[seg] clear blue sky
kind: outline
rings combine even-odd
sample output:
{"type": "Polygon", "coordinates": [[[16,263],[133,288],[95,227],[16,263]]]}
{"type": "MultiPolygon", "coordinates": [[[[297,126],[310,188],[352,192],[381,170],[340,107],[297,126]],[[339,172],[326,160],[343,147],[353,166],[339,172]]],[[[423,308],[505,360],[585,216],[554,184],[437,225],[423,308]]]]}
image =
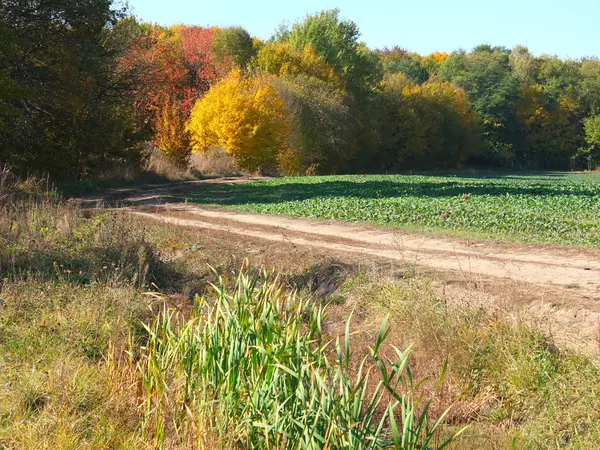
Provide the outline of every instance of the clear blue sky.
{"type": "Polygon", "coordinates": [[[472,0],[339,0],[335,1],[302,0],[298,1],[266,0],[128,0],[135,15],[145,21],[167,25],[183,23],[187,24],[224,26],[233,25],[242,26],[255,36],[267,39],[281,22],[293,22],[311,12],[337,7],[341,10],[341,16],[357,23],[361,32],[361,39],[372,48],[397,45],[423,54],[435,51],[450,51],[460,48],[470,49],[481,43],[512,47],[517,44],[526,45],[536,55],[546,53],[565,57],[600,56],[600,0],[502,0],[498,1],[472,0]]]}

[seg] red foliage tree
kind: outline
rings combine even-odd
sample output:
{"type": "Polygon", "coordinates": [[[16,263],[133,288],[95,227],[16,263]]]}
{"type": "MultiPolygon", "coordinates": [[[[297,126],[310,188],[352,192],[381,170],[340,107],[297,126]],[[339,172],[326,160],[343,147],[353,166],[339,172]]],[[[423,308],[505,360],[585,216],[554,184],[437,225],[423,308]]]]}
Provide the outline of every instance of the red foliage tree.
{"type": "MultiPolygon", "coordinates": [[[[183,124],[187,119],[196,100],[202,97],[215,82],[225,74],[224,69],[211,50],[215,29],[181,25],[168,28],[146,25],[141,25],[127,52],[121,63],[124,69],[135,75],[136,81],[133,85],[133,97],[142,121],[150,126],[155,144],[169,155],[170,149],[160,147],[165,141],[173,142],[173,136],[160,136],[164,129],[184,129],[183,124]],[[165,117],[182,122],[182,124],[165,124],[165,117]],[[172,114],[175,109],[178,113],[172,114]]],[[[181,136],[180,149],[188,140],[188,136],[181,136]]]]}

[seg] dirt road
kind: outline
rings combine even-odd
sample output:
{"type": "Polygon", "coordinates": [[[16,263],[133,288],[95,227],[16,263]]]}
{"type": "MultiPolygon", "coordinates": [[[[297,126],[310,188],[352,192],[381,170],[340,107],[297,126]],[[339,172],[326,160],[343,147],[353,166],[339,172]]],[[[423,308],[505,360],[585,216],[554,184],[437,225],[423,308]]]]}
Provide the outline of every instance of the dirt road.
{"type": "Polygon", "coordinates": [[[439,238],[335,222],[329,222],[251,214],[244,214],[222,210],[215,210],[187,204],[165,204],[158,207],[134,208],[135,214],[182,226],[205,228],[274,241],[287,241],[296,245],[305,245],[388,258],[435,269],[457,271],[469,277],[476,277],[480,275],[511,279],[522,282],[576,289],[581,293],[600,300],[600,254],[592,250],[587,251],[552,247],[503,245],[489,243],[439,238]]]}
{"type": "MultiPolygon", "coordinates": [[[[273,242],[284,242],[297,246],[308,246],[334,252],[360,254],[368,258],[384,258],[439,273],[452,273],[454,277],[470,285],[483,281],[507,288],[507,296],[515,298],[517,288],[532,300],[527,302],[513,302],[512,311],[536,322],[542,321],[545,328],[567,343],[592,354],[599,355],[600,315],[600,250],[550,246],[508,244],[412,234],[395,230],[345,223],[240,213],[223,209],[209,208],[183,203],[169,203],[169,196],[157,190],[124,195],[120,199],[137,216],[185,227],[193,227],[273,242]]],[[[461,291],[448,287],[450,295],[471,299],[478,295],[484,307],[498,300],[487,294],[482,296],[471,289],[461,291]]]]}

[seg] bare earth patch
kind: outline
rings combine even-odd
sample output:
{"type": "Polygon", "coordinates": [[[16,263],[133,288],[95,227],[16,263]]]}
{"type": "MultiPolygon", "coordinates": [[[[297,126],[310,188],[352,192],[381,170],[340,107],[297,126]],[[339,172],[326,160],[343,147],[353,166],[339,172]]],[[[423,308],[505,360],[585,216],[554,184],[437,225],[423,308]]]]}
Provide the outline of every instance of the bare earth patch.
{"type": "MultiPolygon", "coordinates": [[[[184,189],[188,186],[174,185],[167,192],[159,188],[125,193],[120,199],[137,217],[161,221],[181,227],[192,227],[210,232],[269,242],[270,244],[312,248],[322,252],[348,256],[381,261],[387,260],[426,272],[433,278],[435,287],[451,302],[481,307],[508,315],[535,325],[553,337],[557,343],[576,348],[590,355],[599,355],[600,317],[600,250],[557,246],[523,245],[427,236],[374,227],[343,223],[242,213],[182,203],[169,203],[168,192],[174,189],[184,189]]],[[[241,182],[237,180],[206,180],[201,182],[241,182]]]]}

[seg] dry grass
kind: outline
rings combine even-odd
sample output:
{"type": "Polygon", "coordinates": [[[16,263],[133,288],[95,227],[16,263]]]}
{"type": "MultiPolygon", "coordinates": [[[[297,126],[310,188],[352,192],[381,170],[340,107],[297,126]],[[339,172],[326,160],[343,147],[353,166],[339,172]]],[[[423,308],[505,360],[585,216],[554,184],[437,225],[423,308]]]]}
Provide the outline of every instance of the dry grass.
{"type": "Polygon", "coordinates": [[[245,175],[245,172],[238,170],[232,158],[219,148],[204,154],[191,154],[187,166],[183,167],[170,160],[163,152],[148,144],[142,154],[142,160],[139,165],[124,161],[118,161],[101,171],[94,174],[93,178],[82,180],[61,182],[60,191],[75,196],[82,195],[87,192],[101,191],[107,189],[128,186],[137,186],[147,184],[155,184],[182,181],[187,181],[205,178],[239,176],[245,175]]]}
{"type": "Polygon", "coordinates": [[[242,175],[232,158],[221,149],[215,149],[205,153],[193,153],[190,157],[188,167],[182,167],[175,164],[158,149],[152,148],[148,150],[144,168],[146,171],[154,173],[169,180],[178,181],[195,179],[201,177],[236,176],[242,175]]]}
{"type": "Polygon", "coordinates": [[[210,177],[221,176],[242,176],[244,173],[238,169],[233,158],[222,149],[218,148],[205,153],[193,153],[190,158],[190,169],[200,173],[204,176],[210,177]]]}
{"type": "Polygon", "coordinates": [[[437,395],[432,408],[433,413],[443,410],[459,396],[459,400],[449,419],[456,424],[471,423],[470,430],[459,439],[458,449],[509,448],[515,441],[516,448],[596,448],[600,439],[600,410],[594,406],[600,374],[593,361],[573,352],[557,348],[543,335],[520,322],[493,315],[481,309],[449,307],[447,302],[432,289],[430,281],[417,275],[399,280],[385,277],[359,275],[349,280],[342,289],[340,304],[345,308],[360,311],[364,324],[371,324],[384,314],[390,314],[391,341],[400,346],[413,345],[411,363],[415,377],[429,380],[422,385],[427,393],[432,392],[431,384],[436,377],[440,363],[446,359],[449,363],[443,395],[437,395]]]}
{"type": "Polygon", "coordinates": [[[0,276],[9,279],[43,280],[52,279],[68,282],[87,283],[112,283],[132,282],[140,287],[146,285],[151,266],[159,264],[141,232],[131,225],[131,221],[126,214],[88,211],[82,209],[75,203],[58,201],[53,198],[30,197],[29,199],[15,200],[16,194],[9,194],[14,200],[1,206],[3,213],[0,217],[0,240],[2,247],[0,254],[0,276]]]}
{"type": "MultiPolygon", "coordinates": [[[[351,342],[357,359],[369,352],[383,316],[390,314],[391,333],[387,341],[403,349],[412,344],[410,365],[423,393],[434,398],[430,412],[434,418],[457,400],[441,437],[465,424],[471,425],[453,448],[470,449],[527,448],[597,448],[600,442],[600,409],[596,398],[600,375],[593,361],[574,352],[556,348],[544,335],[518,322],[473,306],[452,304],[432,287],[430,278],[409,267],[390,266],[345,256],[341,262],[330,255],[284,243],[278,244],[134,220],[121,216],[90,214],[72,203],[62,203],[43,180],[18,180],[5,171],[0,173],[0,260],[3,264],[0,294],[0,448],[15,449],[120,448],[154,448],[139,407],[143,403],[142,388],[135,364],[148,336],[141,323],[149,323],[162,307],[162,301],[142,293],[159,285],[168,295],[166,303],[186,313],[194,293],[205,293],[207,283],[217,277],[207,267],[207,262],[218,268],[217,273],[231,273],[246,256],[254,270],[263,265],[275,267],[287,288],[299,287],[302,301],[330,304],[322,329],[331,340],[344,335],[346,318],[353,311],[351,342]],[[102,277],[105,262],[122,268],[127,275],[102,277]],[[435,389],[435,382],[446,359],[449,367],[441,390],[435,389]],[[82,271],[56,272],[57,265],[75,267],[82,271]],[[143,283],[137,273],[147,273],[143,283]]],[[[190,448],[189,442],[167,441],[166,448],[190,448]]],[[[215,436],[206,435],[207,448],[220,448],[215,436]]]]}
{"type": "Polygon", "coordinates": [[[9,449],[144,448],[139,432],[139,416],[130,394],[116,391],[106,358],[110,350],[109,344],[126,348],[128,328],[141,320],[148,320],[147,302],[131,287],[104,287],[32,282],[5,282],[2,294],[3,310],[0,332],[0,351],[3,356],[0,362],[0,447],[9,449]]]}

